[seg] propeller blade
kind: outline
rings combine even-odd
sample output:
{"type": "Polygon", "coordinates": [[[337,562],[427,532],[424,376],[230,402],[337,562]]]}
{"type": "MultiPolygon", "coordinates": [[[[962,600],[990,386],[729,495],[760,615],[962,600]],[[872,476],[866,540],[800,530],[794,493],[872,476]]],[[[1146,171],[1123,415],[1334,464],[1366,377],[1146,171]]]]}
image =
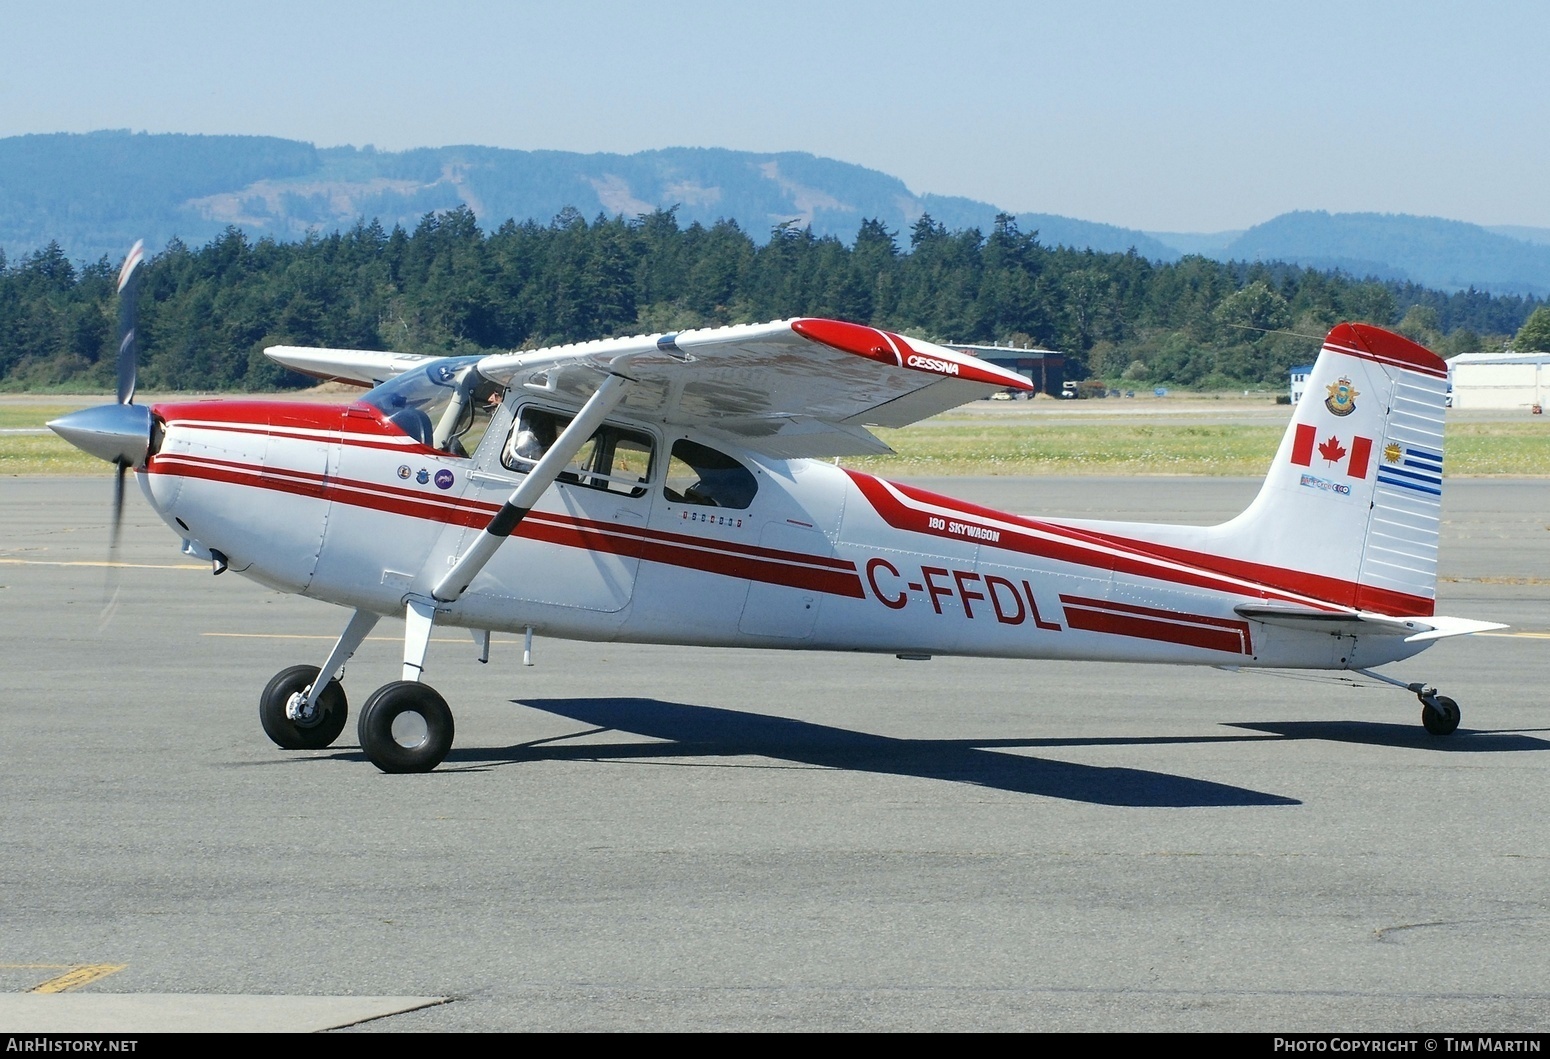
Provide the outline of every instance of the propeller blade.
{"type": "Polygon", "coordinates": [[[118,557],[125,492],[125,478],[130,466],[121,460],[116,462],[115,486],[108,558],[104,588],[104,602],[98,617],[98,633],[108,628],[116,611],[120,592],[118,557]]]}
{"type": "Polygon", "coordinates": [[[116,564],[121,532],[125,492],[125,478],[130,466],[120,461],[116,466],[115,485],[110,539],[109,560],[110,568],[116,564]]]}
{"type": "Polygon", "coordinates": [[[136,344],[135,339],[136,305],[140,267],[144,260],[143,241],[137,241],[127,256],[121,269],[118,283],[119,305],[119,350],[117,364],[117,400],[120,405],[133,403],[136,385],[136,344]]]}

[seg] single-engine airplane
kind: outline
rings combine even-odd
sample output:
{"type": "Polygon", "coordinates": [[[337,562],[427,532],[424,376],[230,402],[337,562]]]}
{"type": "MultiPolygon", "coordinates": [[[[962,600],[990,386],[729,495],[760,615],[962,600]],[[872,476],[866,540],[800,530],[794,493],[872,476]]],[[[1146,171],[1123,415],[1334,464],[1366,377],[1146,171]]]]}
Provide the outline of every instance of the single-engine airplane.
{"type": "Polygon", "coordinates": [[[1425,347],[1373,326],[1340,323],[1329,334],[1257,499],[1237,518],[1209,527],[1032,518],[996,511],[837,466],[822,457],[890,451],[867,427],[904,425],[1001,390],[1031,390],[1024,377],[949,348],[854,323],[804,318],[477,356],[437,357],[374,351],[271,347],[266,354],[294,370],[371,387],[358,401],[334,406],[258,399],[134,404],[133,283],[143,257],[138,244],[122,269],[118,403],[71,413],[49,424],[63,438],[117,465],[115,542],[127,470],[188,552],[274,588],[337,603],[352,613],[322,665],[296,665],[278,672],[259,697],[262,728],[280,748],[326,748],[347,723],[342,667],[383,615],[405,616],[402,677],[372,692],[357,718],[362,750],[384,772],[427,772],[443,761],[455,738],[452,711],[421,677],[433,625],[468,628],[484,660],[492,630],[598,641],[891,653],[906,659],[940,654],[1354,671],[1416,693],[1427,731],[1446,736],[1459,726],[1460,707],[1433,687],[1371,672],[1449,637],[1503,626],[1434,614],[1447,367],[1425,347]]]}

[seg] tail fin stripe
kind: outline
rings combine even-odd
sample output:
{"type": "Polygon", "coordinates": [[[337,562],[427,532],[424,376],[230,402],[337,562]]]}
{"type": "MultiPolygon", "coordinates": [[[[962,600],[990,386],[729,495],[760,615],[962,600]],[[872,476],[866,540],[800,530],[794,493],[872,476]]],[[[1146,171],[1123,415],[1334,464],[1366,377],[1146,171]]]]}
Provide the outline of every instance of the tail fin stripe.
{"type": "Polygon", "coordinates": [[[1399,466],[1388,466],[1380,467],[1380,473],[1395,476],[1404,480],[1392,484],[1405,484],[1409,482],[1420,482],[1431,485],[1441,486],[1441,476],[1439,471],[1428,468],[1424,465],[1407,462],[1406,466],[1417,468],[1413,470],[1407,470],[1399,466]]]}
{"type": "Polygon", "coordinates": [[[1334,336],[1334,331],[1323,347],[1335,352],[1438,378],[1447,378],[1446,363],[1428,351],[1416,346],[1418,354],[1397,348],[1391,352],[1380,353],[1368,349],[1342,345],[1332,340],[1334,336]]]}
{"type": "Polygon", "coordinates": [[[1385,485],[1395,486],[1439,497],[1442,495],[1440,487],[1424,485],[1393,476],[1395,472],[1379,471],[1378,482],[1385,485]]]}

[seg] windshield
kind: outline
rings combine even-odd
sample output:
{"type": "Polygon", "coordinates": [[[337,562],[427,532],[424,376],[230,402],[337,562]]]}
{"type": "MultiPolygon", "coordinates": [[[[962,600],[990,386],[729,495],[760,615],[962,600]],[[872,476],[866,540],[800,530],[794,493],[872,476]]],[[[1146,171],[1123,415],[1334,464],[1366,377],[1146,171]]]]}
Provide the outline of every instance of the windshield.
{"type": "Polygon", "coordinates": [[[390,422],[424,445],[458,456],[467,456],[475,450],[504,391],[498,384],[484,378],[477,370],[478,356],[444,358],[410,370],[374,388],[362,398],[363,402],[379,409],[390,422]]]}

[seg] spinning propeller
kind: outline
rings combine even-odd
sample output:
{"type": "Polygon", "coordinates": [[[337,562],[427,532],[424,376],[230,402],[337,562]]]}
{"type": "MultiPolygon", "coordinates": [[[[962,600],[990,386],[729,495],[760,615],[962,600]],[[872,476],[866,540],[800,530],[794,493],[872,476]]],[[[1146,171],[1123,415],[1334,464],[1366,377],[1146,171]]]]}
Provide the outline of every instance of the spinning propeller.
{"type": "Polygon", "coordinates": [[[48,427],[71,444],[117,466],[109,560],[116,559],[123,510],[125,477],[129,470],[143,465],[151,448],[153,418],[148,408],[133,404],[136,382],[135,315],[140,267],[144,261],[143,241],[136,241],[122,267],[118,283],[119,305],[119,349],[116,369],[117,381],[117,403],[89,408],[68,414],[48,423],[48,427]]]}

